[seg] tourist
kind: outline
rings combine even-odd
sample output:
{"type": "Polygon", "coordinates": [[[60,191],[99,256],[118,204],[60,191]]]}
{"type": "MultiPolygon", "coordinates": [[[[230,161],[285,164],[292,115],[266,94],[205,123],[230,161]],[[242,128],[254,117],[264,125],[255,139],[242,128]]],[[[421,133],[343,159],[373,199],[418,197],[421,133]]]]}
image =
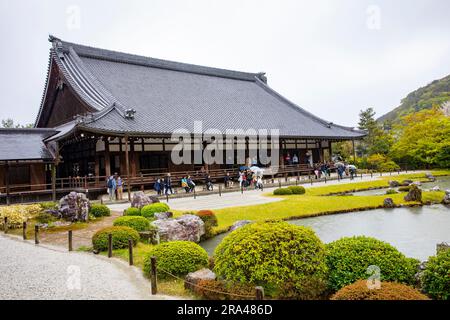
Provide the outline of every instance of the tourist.
{"type": "Polygon", "coordinates": [[[196,185],[191,177],[191,176],[188,175],[187,178],[187,182],[186,180],[189,190],[189,192],[193,192],[195,189],[195,187],[196,185]]]}
{"type": "Polygon", "coordinates": [[[111,201],[115,200],[116,185],[116,181],[113,175],[112,175],[108,178],[107,183],[107,187],[110,200],[111,201]]]}
{"type": "Polygon", "coordinates": [[[172,181],[170,172],[169,174],[168,172],[164,180],[164,191],[165,195],[168,195],[170,190],[170,194],[173,194],[172,185],[172,181]]]}
{"type": "Polygon", "coordinates": [[[119,200],[123,200],[123,182],[120,176],[118,176],[117,179],[117,199],[119,200]]]}
{"type": "Polygon", "coordinates": [[[287,163],[289,165],[293,164],[292,163],[292,161],[289,153],[287,153],[285,157],[285,163],[287,163]]]}
{"type": "Polygon", "coordinates": [[[206,189],[209,191],[213,191],[213,185],[212,180],[210,176],[211,175],[207,175],[206,179],[205,177],[205,181],[206,189]]]}
{"type": "Polygon", "coordinates": [[[244,173],[243,171],[239,171],[239,176],[238,180],[239,184],[239,187],[242,189],[245,176],[244,177],[244,173]]]}
{"type": "Polygon", "coordinates": [[[163,190],[162,183],[162,179],[160,178],[158,178],[155,183],[154,185],[154,189],[156,192],[159,197],[162,193],[162,188],[163,190]]]}
{"type": "Polygon", "coordinates": [[[263,180],[261,176],[257,176],[255,184],[255,189],[258,189],[262,191],[263,189],[263,180]]]}
{"type": "Polygon", "coordinates": [[[357,170],[356,166],[352,165],[348,165],[347,168],[348,171],[350,175],[350,179],[353,180],[356,175],[357,171],[357,170]]]}
{"type": "Polygon", "coordinates": [[[229,172],[227,172],[224,178],[224,186],[225,188],[229,188],[231,178],[229,172]]]}
{"type": "Polygon", "coordinates": [[[298,165],[299,161],[297,154],[294,154],[292,160],[292,162],[294,165],[298,165]]]}
{"type": "Polygon", "coordinates": [[[190,188],[189,187],[187,181],[187,177],[183,177],[181,180],[181,187],[185,189],[186,193],[189,193],[190,188]]]}

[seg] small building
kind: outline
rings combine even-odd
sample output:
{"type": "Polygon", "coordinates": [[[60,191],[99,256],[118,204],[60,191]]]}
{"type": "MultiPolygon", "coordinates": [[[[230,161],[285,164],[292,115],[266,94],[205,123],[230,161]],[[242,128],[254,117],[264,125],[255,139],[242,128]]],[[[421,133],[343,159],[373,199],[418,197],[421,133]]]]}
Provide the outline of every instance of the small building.
{"type": "MultiPolygon", "coordinates": [[[[95,48],[72,43],[50,36],[51,47],[46,85],[34,129],[24,130],[1,130],[0,134],[2,141],[8,137],[8,145],[0,149],[0,160],[3,167],[9,166],[10,188],[15,182],[33,185],[51,184],[51,171],[47,163],[55,164],[54,189],[77,188],[104,189],[104,178],[114,173],[128,177],[130,185],[149,183],[166,172],[195,174],[200,170],[221,176],[227,170],[233,171],[245,163],[217,163],[209,165],[201,163],[175,164],[171,158],[171,152],[177,142],[170,138],[175,130],[184,129],[191,133],[195,142],[195,124],[201,122],[200,149],[211,143],[203,137],[207,130],[213,128],[223,132],[229,129],[279,130],[280,167],[285,167],[284,157],[288,154],[297,156],[302,169],[309,170],[307,165],[311,160],[317,163],[331,158],[331,142],[360,139],[364,136],[363,132],[326,121],[308,112],[279,94],[269,87],[265,73],[247,73],[163,60],[95,48]],[[20,180],[11,180],[12,168],[21,168],[20,180]],[[24,161],[35,161],[26,170],[24,161]],[[30,155],[21,155],[25,148],[29,148],[30,155]]],[[[248,156],[249,150],[248,143],[233,142],[236,149],[243,148],[248,156]]],[[[0,188],[5,189],[6,182],[4,177],[0,182],[0,188]]]]}

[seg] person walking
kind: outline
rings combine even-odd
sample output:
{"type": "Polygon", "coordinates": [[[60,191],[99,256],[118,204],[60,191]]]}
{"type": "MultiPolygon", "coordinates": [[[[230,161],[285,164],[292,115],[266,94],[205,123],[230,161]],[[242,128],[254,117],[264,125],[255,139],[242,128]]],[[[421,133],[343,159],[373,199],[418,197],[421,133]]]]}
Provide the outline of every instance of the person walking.
{"type": "Polygon", "coordinates": [[[162,179],[158,178],[155,183],[154,185],[154,189],[156,192],[159,197],[162,193],[162,185],[161,180],[162,179]]]}
{"type": "Polygon", "coordinates": [[[168,195],[170,190],[170,194],[173,194],[172,185],[171,174],[169,173],[167,173],[166,178],[165,176],[164,183],[165,195],[168,195]]]}
{"type": "Polygon", "coordinates": [[[123,200],[123,181],[119,175],[117,178],[117,199],[119,200],[123,200]]]}
{"type": "Polygon", "coordinates": [[[187,178],[187,182],[186,180],[189,190],[189,192],[193,192],[195,188],[196,185],[191,177],[191,176],[188,175],[187,178]]]}
{"type": "Polygon", "coordinates": [[[116,199],[115,195],[116,191],[116,181],[113,175],[112,175],[108,178],[107,183],[107,187],[110,200],[110,201],[114,201],[116,199]]]}

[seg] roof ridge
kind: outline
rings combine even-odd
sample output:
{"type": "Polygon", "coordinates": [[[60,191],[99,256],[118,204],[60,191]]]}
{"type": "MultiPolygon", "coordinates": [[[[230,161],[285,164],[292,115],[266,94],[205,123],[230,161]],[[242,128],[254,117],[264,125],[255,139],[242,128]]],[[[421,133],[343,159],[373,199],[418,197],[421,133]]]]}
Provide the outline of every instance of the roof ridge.
{"type": "Polygon", "coordinates": [[[78,55],[83,57],[103,60],[151,67],[171,70],[175,71],[192,73],[229,78],[238,80],[255,81],[255,78],[260,79],[264,76],[263,72],[254,73],[220,68],[211,67],[168,60],[133,54],[100,48],[64,41],[54,37],[50,36],[49,41],[53,43],[57,42],[61,44],[63,51],[68,51],[71,46],[78,55]]]}

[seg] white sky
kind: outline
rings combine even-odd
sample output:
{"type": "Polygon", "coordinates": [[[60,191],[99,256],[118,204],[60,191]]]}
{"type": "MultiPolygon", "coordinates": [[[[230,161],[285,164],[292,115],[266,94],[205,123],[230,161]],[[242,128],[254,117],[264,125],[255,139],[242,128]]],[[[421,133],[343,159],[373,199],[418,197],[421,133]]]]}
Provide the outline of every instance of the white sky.
{"type": "Polygon", "coordinates": [[[21,123],[34,122],[44,88],[50,44],[47,40],[50,33],[64,40],[103,48],[190,63],[251,72],[266,71],[269,85],[292,101],[321,117],[339,124],[356,126],[359,109],[372,106],[380,116],[398,105],[406,94],[450,73],[450,0],[394,1],[339,0],[330,1],[236,1],[232,0],[128,1],[0,0],[0,35],[2,42],[0,53],[0,119],[9,117],[21,123]]]}

